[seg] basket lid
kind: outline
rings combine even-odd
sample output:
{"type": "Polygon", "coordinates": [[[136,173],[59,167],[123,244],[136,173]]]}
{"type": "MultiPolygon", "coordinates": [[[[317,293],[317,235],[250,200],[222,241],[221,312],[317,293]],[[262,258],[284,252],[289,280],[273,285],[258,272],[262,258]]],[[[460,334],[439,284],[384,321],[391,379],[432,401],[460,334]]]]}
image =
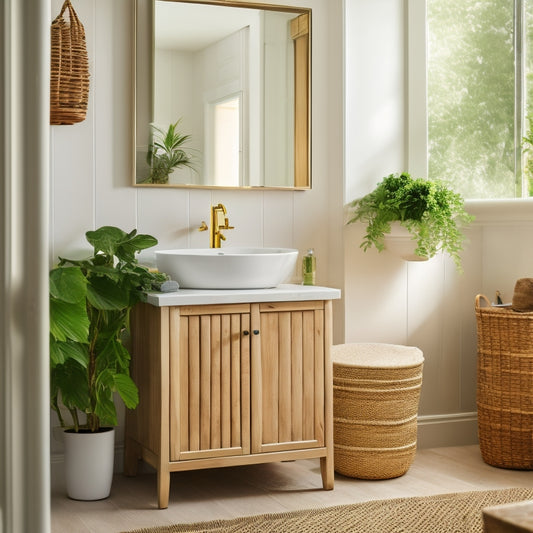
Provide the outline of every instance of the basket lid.
{"type": "Polygon", "coordinates": [[[396,368],[409,367],[420,365],[424,360],[422,351],[418,347],[380,343],[352,343],[332,346],[332,359],[334,364],[366,368],[396,368]]]}

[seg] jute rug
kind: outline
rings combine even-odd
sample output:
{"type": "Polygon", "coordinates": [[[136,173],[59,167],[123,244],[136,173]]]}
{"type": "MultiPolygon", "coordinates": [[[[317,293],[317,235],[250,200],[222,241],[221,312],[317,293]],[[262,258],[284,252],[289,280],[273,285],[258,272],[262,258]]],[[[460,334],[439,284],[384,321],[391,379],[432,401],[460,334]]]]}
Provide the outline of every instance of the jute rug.
{"type": "Polygon", "coordinates": [[[213,533],[322,533],[326,532],[371,533],[483,533],[482,509],[491,506],[533,499],[533,489],[516,488],[512,489],[457,493],[423,497],[417,497],[372,501],[362,503],[276,514],[260,515],[236,519],[159,527],[135,530],[129,533],[196,533],[200,532],[213,533]]]}

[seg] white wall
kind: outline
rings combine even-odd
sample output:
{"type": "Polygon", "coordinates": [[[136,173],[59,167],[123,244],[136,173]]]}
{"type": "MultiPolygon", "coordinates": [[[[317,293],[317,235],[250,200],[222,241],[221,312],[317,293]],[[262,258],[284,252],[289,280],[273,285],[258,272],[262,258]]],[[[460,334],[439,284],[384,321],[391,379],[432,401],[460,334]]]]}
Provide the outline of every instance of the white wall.
{"type": "MultiPolygon", "coordinates": [[[[317,283],[341,288],[342,280],[342,39],[340,35],[342,10],[340,0],[294,0],[277,2],[313,8],[313,82],[312,148],[313,188],[309,191],[248,191],[185,189],[133,188],[131,133],[133,126],[132,102],[133,0],[74,0],[73,4],[85,28],[90,61],[91,83],[89,106],[86,121],[76,125],[51,127],[51,173],[50,258],[52,263],[58,255],[71,256],[85,248],[84,232],[108,223],[129,230],[135,227],[158,238],[161,247],[208,247],[208,235],[196,231],[202,220],[208,220],[210,205],[222,202],[227,206],[230,222],[236,228],[226,233],[228,246],[244,245],[294,247],[302,252],[313,246],[317,255],[317,283]]],[[[342,303],[336,302],[335,330],[338,342],[342,342],[342,303]]],[[[52,16],[59,12],[63,0],[52,0],[52,16]]],[[[54,440],[53,449],[57,454],[62,448],[54,440]]]]}
{"type": "Polygon", "coordinates": [[[346,49],[345,53],[346,99],[346,188],[345,193],[347,202],[368,193],[377,182],[376,178],[390,173],[405,166],[407,154],[405,141],[406,125],[406,91],[405,48],[406,34],[404,24],[404,1],[392,0],[345,0],[345,31],[346,49]]]}
{"type": "MultiPolygon", "coordinates": [[[[173,184],[187,183],[198,184],[203,174],[202,161],[198,154],[203,153],[203,121],[198,119],[203,115],[199,113],[191,113],[197,96],[193,91],[193,84],[182,81],[193,79],[195,54],[191,52],[184,52],[167,49],[156,49],[154,56],[155,70],[157,74],[154,86],[154,123],[165,132],[170,124],[180,121],[178,132],[192,136],[186,144],[193,158],[196,172],[188,167],[176,168],[169,177],[169,182],[173,184]]],[[[145,134],[148,135],[148,127],[145,134]]]]}
{"type": "Polygon", "coordinates": [[[219,185],[228,185],[249,184],[249,175],[258,173],[254,165],[248,165],[242,156],[246,152],[244,140],[249,136],[257,136],[257,131],[249,129],[249,106],[248,61],[250,44],[252,40],[250,27],[245,27],[210,45],[197,54],[195,86],[197,98],[196,115],[204,118],[205,128],[204,134],[205,146],[203,151],[205,174],[202,183],[215,183],[219,185]],[[239,101],[239,131],[228,139],[216,139],[214,109],[218,102],[237,97],[239,101]],[[229,152],[229,173],[225,163],[217,159],[229,152]],[[219,142],[223,145],[228,142],[222,150],[216,147],[219,142]],[[238,160],[231,164],[232,155],[238,160]]]}
{"type": "MultiPolygon", "coordinates": [[[[407,263],[387,253],[378,254],[374,249],[364,252],[359,248],[364,232],[364,225],[358,224],[345,227],[345,265],[346,341],[387,342],[419,346],[425,355],[424,378],[419,413],[422,418],[419,435],[419,445],[440,445],[475,441],[475,376],[476,354],[475,320],[473,307],[474,297],[482,286],[483,229],[473,226],[468,233],[470,242],[463,258],[465,274],[459,275],[449,257],[439,256],[425,263],[407,263]],[[446,435],[439,428],[448,421],[446,435]]],[[[346,0],[346,202],[368,193],[381,178],[393,172],[408,170],[409,152],[407,110],[407,45],[408,35],[406,3],[395,0],[346,0]]]]}

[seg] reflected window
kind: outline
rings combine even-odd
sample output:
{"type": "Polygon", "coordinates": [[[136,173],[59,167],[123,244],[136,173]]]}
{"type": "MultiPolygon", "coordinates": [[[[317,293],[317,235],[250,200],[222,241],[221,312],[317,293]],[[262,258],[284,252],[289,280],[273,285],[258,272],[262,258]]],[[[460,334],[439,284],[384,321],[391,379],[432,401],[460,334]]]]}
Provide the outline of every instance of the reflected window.
{"type": "Polygon", "coordinates": [[[242,152],[241,133],[241,99],[238,94],[211,104],[208,115],[210,123],[207,128],[208,136],[208,143],[213,148],[206,152],[212,155],[208,165],[209,171],[215,185],[222,186],[242,186],[241,165],[242,152]]]}

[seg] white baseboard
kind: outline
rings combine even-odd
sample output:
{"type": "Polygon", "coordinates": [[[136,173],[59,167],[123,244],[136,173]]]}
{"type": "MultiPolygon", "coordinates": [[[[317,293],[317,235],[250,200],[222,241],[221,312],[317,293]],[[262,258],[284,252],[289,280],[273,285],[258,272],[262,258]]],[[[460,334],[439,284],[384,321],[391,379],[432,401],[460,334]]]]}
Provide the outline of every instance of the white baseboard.
{"type": "Polygon", "coordinates": [[[477,424],[477,412],[465,412],[463,413],[458,413],[435,415],[422,415],[418,417],[418,435],[417,442],[418,448],[428,448],[454,446],[472,445],[478,443],[477,424]]]}

